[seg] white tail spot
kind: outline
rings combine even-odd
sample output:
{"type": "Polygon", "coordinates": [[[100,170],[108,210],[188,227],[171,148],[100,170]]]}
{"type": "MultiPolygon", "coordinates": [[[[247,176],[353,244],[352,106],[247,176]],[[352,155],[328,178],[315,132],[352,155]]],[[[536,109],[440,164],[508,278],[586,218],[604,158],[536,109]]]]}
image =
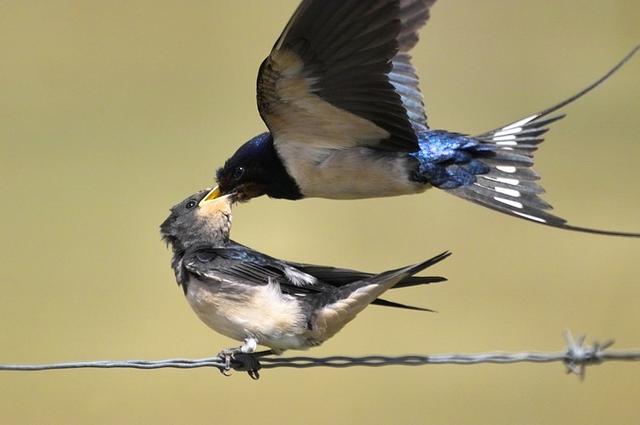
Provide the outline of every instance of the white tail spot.
{"type": "Polygon", "coordinates": [[[514,189],[503,188],[501,187],[497,187],[496,186],[495,191],[512,197],[520,197],[520,192],[514,189]]]}
{"type": "Polygon", "coordinates": [[[544,223],[548,222],[544,219],[527,214],[516,211],[513,211],[513,213],[518,215],[524,218],[539,222],[544,223]]]}
{"type": "Polygon", "coordinates": [[[492,177],[484,175],[481,176],[481,177],[489,180],[506,184],[510,185],[514,185],[516,186],[520,184],[520,180],[516,179],[501,177],[492,177]]]}
{"type": "Polygon", "coordinates": [[[520,181],[517,179],[513,179],[507,178],[499,177],[495,179],[499,182],[511,185],[519,185],[520,181]]]}
{"type": "MultiPolygon", "coordinates": [[[[503,131],[514,129],[517,127],[521,127],[525,125],[531,121],[539,117],[540,116],[536,114],[523,119],[504,127],[502,130],[503,131]]],[[[519,129],[520,132],[523,129],[519,129]]]]}
{"type": "Polygon", "coordinates": [[[515,201],[499,197],[494,197],[495,200],[502,203],[510,206],[514,208],[522,209],[523,207],[522,203],[515,201]]]}
{"type": "Polygon", "coordinates": [[[496,141],[503,141],[516,140],[516,136],[514,135],[505,135],[503,136],[499,136],[493,137],[493,140],[496,141]]]}
{"type": "Polygon", "coordinates": [[[507,173],[515,173],[517,169],[516,168],[515,166],[497,166],[496,168],[500,171],[507,173]]]}
{"type": "Polygon", "coordinates": [[[496,137],[500,137],[510,135],[514,135],[522,131],[522,127],[517,127],[506,130],[502,130],[495,133],[494,134],[494,141],[496,137]]]}

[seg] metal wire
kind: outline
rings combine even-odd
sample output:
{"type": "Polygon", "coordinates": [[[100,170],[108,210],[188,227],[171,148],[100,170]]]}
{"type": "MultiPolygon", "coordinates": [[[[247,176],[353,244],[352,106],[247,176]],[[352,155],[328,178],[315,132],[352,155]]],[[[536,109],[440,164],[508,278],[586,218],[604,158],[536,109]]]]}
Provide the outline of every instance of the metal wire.
{"type": "MultiPolygon", "coordinates": [[[[467,365],[485,363],[501,364],[522,363],[540,363],[563,362],[568,373],[576,374],[584,379],[586,366],[595,365],[610,361],[640,361],[640,350],[609,350],[614,341],[609,341],[603,344],[595,343],[589,346],[584,345],[585,337],[581,336],[574,339],[571,333],[565,331],[566,349],[558,352],[520,352],[514,353],[500,352],[465,354],[417,355],[397,356],[368,356],[362,357],[334,356],[321,358],[300,356],[294,357],[259,357],[260,369],[291,368],[304,369],[314,367],[344,368],[357,366],[378,367],[395,365],[406,366],[419,366],[431,364],[448,364],[467,365]]],[[[146,369],[173,368],[186,369],[208,367],[214,367],[225,373],[231,369],[238,371],[247,371],[246,363],[233,359],[229,365],[220,356],[211,358],[193,359],[138,360],[69,362],[48,364],[0,364],[0,371],[36,371],[85,368],[123,368],[146,369]]],[[[256,379],[260,376],[253,370],[249,375],[256,379]]]]}

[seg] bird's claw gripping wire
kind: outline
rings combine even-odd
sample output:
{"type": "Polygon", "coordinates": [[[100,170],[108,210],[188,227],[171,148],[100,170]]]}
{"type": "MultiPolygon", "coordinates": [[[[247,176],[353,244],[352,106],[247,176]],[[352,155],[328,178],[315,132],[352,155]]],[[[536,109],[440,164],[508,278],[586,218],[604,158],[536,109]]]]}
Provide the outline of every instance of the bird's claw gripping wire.
{"type": "Polygon", "coordinates": [[[231,376],[231,370],[246,372],[252,379],[257,380],[260,378],[259,370],[261,369],[261,365],[257,358],[259,353],[254,354],[248,353],[244,353],[239,349],[228,349],[220,352],[218,356],[224,364],[223,366],[219,367],[219,371],[225,376],[231,376]]]}
{"type": "Polygon", "coordinates": [[[236,363],[233,370],[240,371],[246,371],[250,377],[254,380],[258,380],[260,377],[259,371],[261,367],[261,365],[258,359],[254,354],[242,353],[237,353],[233,359],[236,363]]]}

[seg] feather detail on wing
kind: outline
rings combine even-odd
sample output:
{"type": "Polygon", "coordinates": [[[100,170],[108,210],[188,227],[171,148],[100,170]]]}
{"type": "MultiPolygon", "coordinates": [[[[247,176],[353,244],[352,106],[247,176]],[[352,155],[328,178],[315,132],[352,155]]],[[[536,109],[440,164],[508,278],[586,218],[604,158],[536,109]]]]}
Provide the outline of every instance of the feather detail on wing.
{"type": "Polygon", "coordinates": [[[373,146],[381,149],[399,151],[415,151],[418,146],[416,131],[424,131],[427,127],[422,99],[415,70],[411,64],[408,52],[418,41],[417,30],[428,21],[430,7],[436,0],[375,0],[364,2],[357,0],[303,0],[275,45],[270,55],[261,65],[257,85],[257,101],[260,114],[274,136],[275,144],[297,143],[322,148],[344,148],[356,146],[373,146]]]}
{"type": "MultiPolygon", "coordinates": [[[[217,284],[224,282],[246,285],[261,286],[277,283],[282,292],[289,295],[301,297],[311,294],[330,293],[353,282],[376,276],[372,274],[353,270],[306,264],[291,263],[268,256],[231,241],[232,246],[216,248],[210,247],[190,250],[180,259],[180,269],[184,270],[184,284],[188,279],[187,274],[192,274],[204,283],[217,284]]],[[[422,276],[418,277],[408,276],[398,283],[396,287],[407,287],[445,281],[443,277],[422,276]]],[[[386,306],[418,310],[429,310],[384,300],[376,300],[372,303],[386,306]]]]}

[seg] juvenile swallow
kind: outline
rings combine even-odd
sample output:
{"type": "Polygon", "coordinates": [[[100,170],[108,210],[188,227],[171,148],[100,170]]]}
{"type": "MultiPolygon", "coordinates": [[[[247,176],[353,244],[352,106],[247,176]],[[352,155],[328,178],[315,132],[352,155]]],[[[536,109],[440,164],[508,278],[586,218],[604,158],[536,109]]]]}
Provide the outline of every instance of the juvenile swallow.
{"type": "Polygon", "coordinates": [[[435,0],[303,0],[259,69],[257,84],[257,104],[259,112],[269,131],[253,138],[239,148],[217,173],[218,194],[237,193],[240,201],[263,195],[292,200],[315,197],[334,199],[354,199],[417,194],[434,187],[483,206],[515,217],[558,228],[598,234],[636,237],[640,234],[594,229],[569,225],[566,220],[548,212],[553,207],[538,196],[544,192],[533,169],[533,155],[550,125],[566,116],[558,111],[603,83],[637,52],[639,45],[605,75],[578,93],[554,106],[476,136],[429,128],[417,75],[408,52],[418,43],[418,30],[426,23],[435,0]]]}
{"type": "Polygon", "coordinates": [[[373,274],[345,269],[284,261],[263,254],[230,240],[232,195],[213,198],[211,190],[203,190],[189,197],[172,208],[169,216],[160,226],[162,237],[173,249],[172,267],[178,283],[182,288],[189,304],[201,320],[214,330],[230,338],[244,342],[238,349],[225,350],[225,354],[252,353],[258,345],[269,347],[274,354],[289,349],[305,349],[319,345],[334,335],[368,305],[373,304],[417,310],[427,310],[377,298],[390,288],[406,287],[445,281],[443,277],[412,277],[417,273],[449,256],[448,251],[419,264],[377,274],[373,274]]]}

